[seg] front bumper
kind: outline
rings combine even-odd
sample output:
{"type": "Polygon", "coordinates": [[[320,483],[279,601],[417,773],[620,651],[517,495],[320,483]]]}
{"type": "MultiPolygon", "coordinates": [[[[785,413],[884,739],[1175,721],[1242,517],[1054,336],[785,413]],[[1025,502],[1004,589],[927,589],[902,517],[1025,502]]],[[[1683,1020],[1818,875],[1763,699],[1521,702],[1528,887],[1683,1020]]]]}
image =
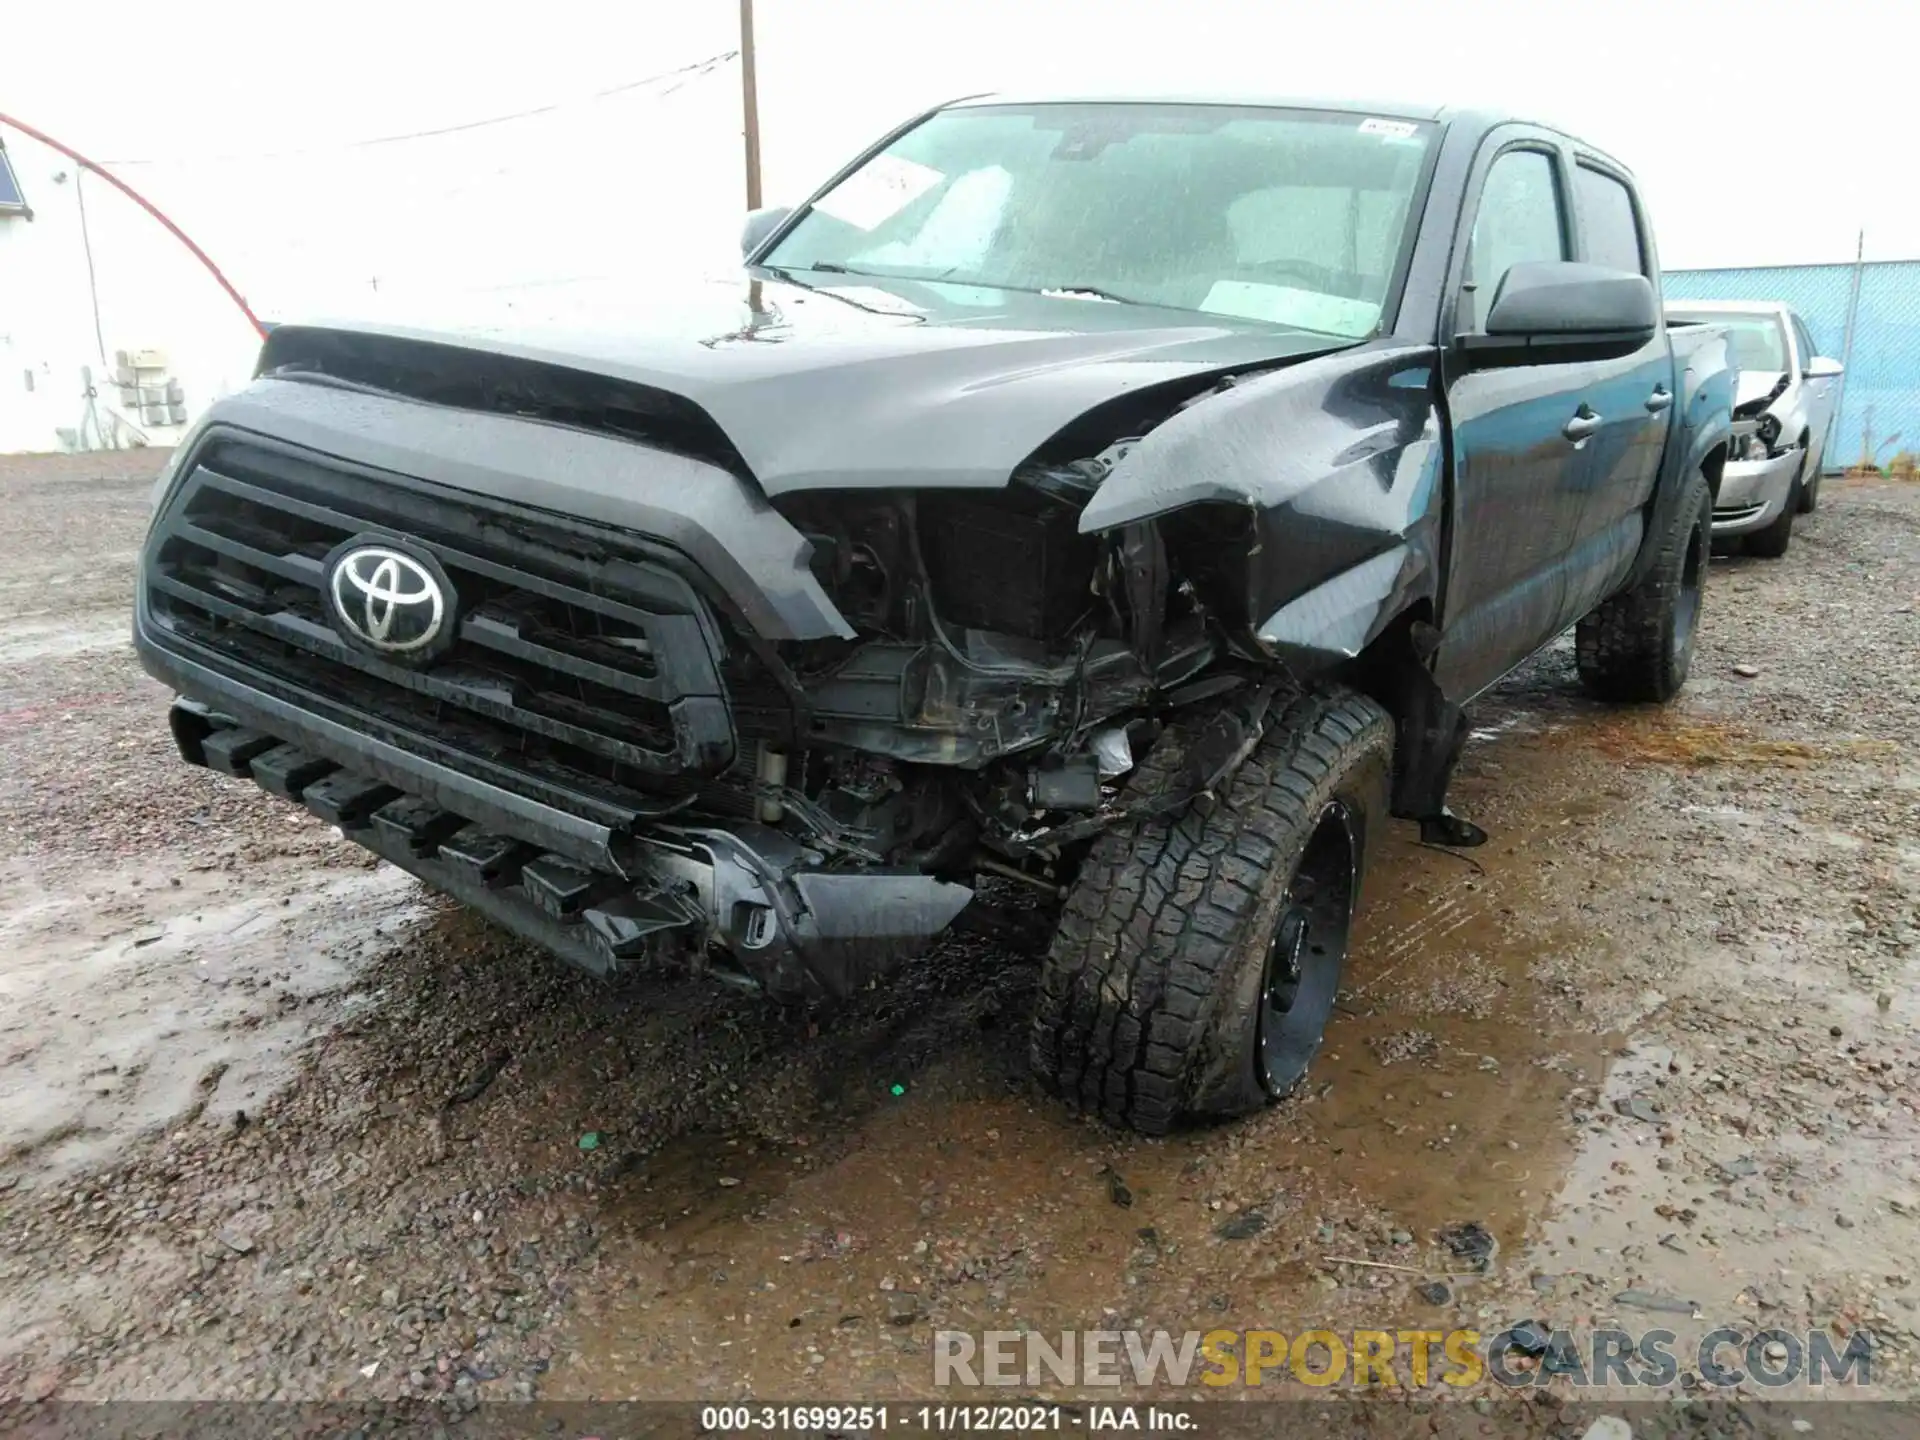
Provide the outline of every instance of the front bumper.
{"type": "Polygon", "coordinates": [[[1713,510],[1712,533],[1718,537],[1732,537],[1758,531],[1773,523],[1790,502],[1794,481],[1805,456],[1797,448],[1778,456],[1756,461],[1729,461],[1724,467],[1713,510]]]}
{"type": "MultiPolygon", "coordinates": [[[[778,830],[751,824],[727,829],[661,825],[636,835],[615,836],[562,823],[570,818],[399,750],[365,748],[332,726],[239,683],[200,669],[209,702],[176,699],[169,723],[183,759],[255,783],[306,808],[376,854],[571,963],[599,975],[642,959],[677,958],[780,997],[845,996],[940,934],[973,897],[970,888],[915,873],[827,871],[820,856],[778,830]]],[[[151,670],[175,658],[139,643],[151,670]]]]}
{"type": "MultiPolygon", "coordinates": [[[[639,958],[679,953],[779,995],[842,994],[939,933],[971,899],[971,890],[920,874],[838,863],[774,827],[735,822],[760,813],[738,778],[741,743],[731,699],[765,678],[735,652],[708,590],[713,576],[674,545],[592,510],[586,494],[534,487],[545,508],[490,494],[486,477],[452,488],[221,424],[209,428],[169,483],[143,552],[132,639],[144,668],[180,696],[170,720],[181,754],[301,804],[379,854],[568,959],[600,973],[639,958]],[[410,666],[349,644],[337,625],[326,556],[368,537],[406,546],[441,567],[455,624],[451,649],[428,666],[410,666]]],[[[326,391],[283,385],[289,427],[326,391]]],[[[538,477],[571,432],[555,430],[523,472],[538,477]]],[[[711,505],[730,491],[688,485],[690,513],[711,505]]],[[[659,513],[657,526],[695,549],[698,536],[659,513]]],[[[419,419],[417,408],[381,414],[397,434],[419,419]]],[[[501,445],[533,444],[519,429],[494,427],[501,445]]],[[[793,633],[794,609],[772,615],[773,634],[793,633]]],[[[655,476],[655,499],[673,498],[655,476]]]]}

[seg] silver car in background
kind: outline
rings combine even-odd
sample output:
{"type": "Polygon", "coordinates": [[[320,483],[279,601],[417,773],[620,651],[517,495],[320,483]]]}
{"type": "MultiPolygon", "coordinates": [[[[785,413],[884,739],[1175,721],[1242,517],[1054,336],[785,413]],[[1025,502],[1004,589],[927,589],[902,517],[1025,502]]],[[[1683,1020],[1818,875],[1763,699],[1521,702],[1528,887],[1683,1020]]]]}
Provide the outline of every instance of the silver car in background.
{"type": "Polygon", "coordinates": [[[1669,324],[1708,323],[1726,326],[1733,360],[1739,371],[1735,409],[1736,435],[1715,502],[1712,533],[1716,541],[1738,539],[1748,554],[1775,559],[1787,552],[1794,515],[1812,511],[1817,501],[1825,446],[1838,395],[1841,363],[1817,353],[1805,323],[1791,307],[1778,301],[1670,301],[1666,308],[1669,324]]]}

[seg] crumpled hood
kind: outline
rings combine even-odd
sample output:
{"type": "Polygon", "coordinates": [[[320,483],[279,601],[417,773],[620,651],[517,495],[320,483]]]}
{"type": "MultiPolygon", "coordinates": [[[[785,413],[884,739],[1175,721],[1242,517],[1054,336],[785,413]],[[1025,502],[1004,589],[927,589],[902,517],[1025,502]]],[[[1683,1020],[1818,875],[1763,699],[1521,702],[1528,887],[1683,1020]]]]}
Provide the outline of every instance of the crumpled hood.
{"type": "Polygon", "coordinates": [[[313,364],[346,341],[389,362],[430,368],[451,349],[588,374],[684,398],[712,418],[768,495],[815,488],[1004,486],[1015,467],[1064,426],[1101,403],[1153,387],[1347,347],[1341,339],[1198,313],[967,286],[819,275],[817,287],[763,280],[693,288],[674,305],[563,304],[486,316],[466,312],[457,327],[333,321],[277,326],[262,353],[261,371],[313,364]]]}

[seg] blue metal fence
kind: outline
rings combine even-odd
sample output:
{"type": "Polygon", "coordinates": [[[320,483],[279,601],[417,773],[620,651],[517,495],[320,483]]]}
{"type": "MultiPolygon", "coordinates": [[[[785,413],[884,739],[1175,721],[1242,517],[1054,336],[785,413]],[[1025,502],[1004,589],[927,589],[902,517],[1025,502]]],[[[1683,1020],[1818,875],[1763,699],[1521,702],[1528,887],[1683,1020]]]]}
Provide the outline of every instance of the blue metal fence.
{"type": "MultiPolygon", "coordinates": [[[[1859,463],[1864,452],[1883,465],[1899,451],[1920,451],[1920,261],[1869,263],[1860,268],[1861,279],[1852,350],[1842,404],[1825,450],[1828,470],[1859,463]]],[[[1822,354],[1842,358],[1855,265],[1831,265],[1676,271],[1663,275],[1668,298],[1695,300],[1740,299],[1784,301],[1801,314],[1822,354]]]]}

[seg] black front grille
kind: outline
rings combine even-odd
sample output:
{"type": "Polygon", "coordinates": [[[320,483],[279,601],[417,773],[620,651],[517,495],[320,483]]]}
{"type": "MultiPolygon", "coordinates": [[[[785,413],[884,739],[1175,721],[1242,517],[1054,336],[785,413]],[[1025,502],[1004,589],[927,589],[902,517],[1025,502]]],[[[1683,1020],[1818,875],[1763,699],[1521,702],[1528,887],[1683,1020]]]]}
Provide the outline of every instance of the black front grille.
{"type": "Polygon", "coordinates": [[[314,706],[366,717],[389,733],[421,739],[458,767],[496,772],[505,768],[557,799],[582,794],[646,812],[731,765],[736,744],[720,667],[723,646],[713,614],[696,590],[643,539],[466,495],[248,437],[216,432],[198,450],[149,540],[145,571],[150,613],[166,637],[226,671],[247,673],[314,706]],[[410,665],[350,644],[333,625],[323,587],[326,556],[360,536],[433,556],[457,594],[456,631],[451,649],[427,665],[410,665]]]}

